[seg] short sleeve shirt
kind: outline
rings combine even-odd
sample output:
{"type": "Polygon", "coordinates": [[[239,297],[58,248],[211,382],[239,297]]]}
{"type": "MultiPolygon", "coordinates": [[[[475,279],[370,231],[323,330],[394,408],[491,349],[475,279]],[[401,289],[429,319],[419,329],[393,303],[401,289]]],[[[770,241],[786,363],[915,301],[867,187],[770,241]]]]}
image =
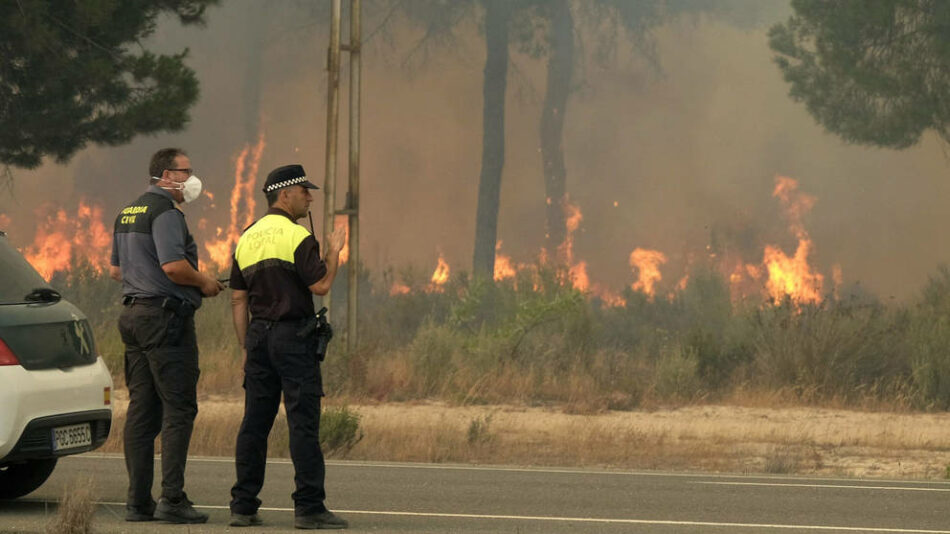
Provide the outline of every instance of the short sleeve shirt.
{"type": "MultiPolygon", "coordinates": [[[[197,246],[187,226],[184,214],[176,208],[170,208],[158,215],[151,223],[150,234],[138,231],[118,232],[114,234],[111,257],[111,265],[121,267],[123,282],[123,295],[138,297],[173,297],[190,303],[196,308],[200,307],[202,298],[199,288],[179,285],[171,281],[161,268],[163,264],[184,259],[194,268],[198,270],[198,255],[197,246]]],[[[155,186],[150,186],[146,192],[164,197],[172,202],[172,197],[168,192],[155,186]]],[[[148,212],[144,212],[137,216],[145,216],[148,212]]]]}
{"type": "Polygon", "coordinates": [[[270,208],[265,216],[246,229],[239,241],[233,257],[229,284],[232,289],[248,291],[249,309],[253,318],[275,321],[298,320],[314,315],[313,299],[308,287],[325,277],[327,271],[326,263],[320,258],[318,242],[309,231],[294,222],[290,215],[277,208],[270,208]]]}

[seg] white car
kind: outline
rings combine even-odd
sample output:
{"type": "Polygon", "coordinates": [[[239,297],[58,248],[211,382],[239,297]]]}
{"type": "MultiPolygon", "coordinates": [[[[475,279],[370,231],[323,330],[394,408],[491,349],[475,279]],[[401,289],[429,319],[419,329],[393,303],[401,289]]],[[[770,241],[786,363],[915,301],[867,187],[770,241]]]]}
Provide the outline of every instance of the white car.
{"type": "Polygon", "coordinates": [[[112,420],[111,394],[113,383],[109,370],[97,352],[89,322],[80,310],[60,297],[29,264],[8,241],[4,233],[0,232],[0,369],[0,499],[13,499],[32,492],[45,482],[52,472],[59,457],[89,451],[102,445],[108,436],[112,420]]]}

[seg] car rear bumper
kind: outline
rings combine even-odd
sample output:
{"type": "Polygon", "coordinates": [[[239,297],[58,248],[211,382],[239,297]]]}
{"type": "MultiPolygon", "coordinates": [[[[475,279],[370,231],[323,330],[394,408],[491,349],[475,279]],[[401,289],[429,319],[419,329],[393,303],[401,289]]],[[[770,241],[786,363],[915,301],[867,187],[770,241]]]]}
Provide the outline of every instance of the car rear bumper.
{"type": "MultiPolygon", "coordinates": [[[[94,364],[63,369],[29,371],[18,365],[0,366],[0,425],[0,463],[7,462],[15,450],[20,448],[29,431],[38,432],[35,428],[48,420],[56,420],[55,426],[62,426],[61,417],[85,416],[89,422],[105,419],[111,420],[111,389],[113,385],[111,376],[101,357],[94,364]]],[[[37,435],[35,444],[19,451],[21,456],[28,450],[35,450],[43,457],[54,457],[50,435],[43,436],[49,449],[45,454],[39,444],[40,439],[37,435]]],[[[94,438],[100,426],[98,422],[92,429],[94,438]]],[[[70,448],[66,454],[83,451],[70,448]]],[[[109,426],[105,425],[102,429],[108,434],[109,426]]],[[[94,439],[94,448],[102,444],[96,444],[94,439]]]]}
{"type": "Polygon", "coordinates": [[[111,426],[112,413],[110,409],[99,409],[37,418],[30,421],[26,426],[20,438],[9,453],[4,457],[0,459],[0,465],[31,459],[49,458],[86,452],[100,447],[107,439],[111,426]],[[92,433],[92,444],[84,446],[75,447],[59,451],[53,451],[53,429],[59,427],[89,422],[92,433]]]}

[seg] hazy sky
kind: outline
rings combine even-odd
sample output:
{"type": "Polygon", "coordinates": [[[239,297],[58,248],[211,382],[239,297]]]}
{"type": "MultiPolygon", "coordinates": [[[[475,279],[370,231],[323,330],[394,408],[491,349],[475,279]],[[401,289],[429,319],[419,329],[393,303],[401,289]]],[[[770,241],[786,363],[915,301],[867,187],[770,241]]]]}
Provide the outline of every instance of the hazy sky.
{"type": "MultiPolygon", "coordinates": [[[[945,146],[929,135],[920,146],[903,152],[847,145],[818,126],[802,105],[792,102],[767,45],[767,23],[739,28],[718,20],[703,18],[673,22],[656,30],[657,72],[622,43],[616,59],[600,64],[587,57],[568,105],[564,136],[569,193],[585,216],[575,240],[575,257],[588,262],[591,279],[617,289],[634,281],[627,259],[634,247],[659,249],[671,258],[663,273],[665,282],[679,280],[689,255],[703,254],[712,232],[744,234],[750,261],[767,242],[793,253],[795,242],[771,194],[776,174],[795,178],[817,201],[804,223],[815,243],[814,264],[828,277],[832,264],[840,264],[846,284],[858,283],[883,298],[915,295],[940,262],[950,261],[950,243],[942,237],[950,215],[944,207],[950,199],[950,165],[945,146]]],[[[186,46],[202,84],[202,96],[184,133],[141,138],[123,148],[87,148],[65,166],[48,164],[34,172],[17,171],[13,194],[0,194],[0,212],[10,217],[13,241],[22,245],[31,240],[37,206],[44,201],[73,210],[80,195],[102,204],[109,217],[144,189],[149,155],[162,146],[181,146],[190,152],[193,165],[217,201],[214,209],[205,198],[183,208],[191,221],[204,217],[221,226],[228,220],[225,199],[233,182],[235,158],[249,140],[247,131],[257,115],[266,145],[255,192],[270,168],[289,163],[302,163],[316,183],[323,182],[326,94],[324,25],[290,2],[265,9],[254,1],[231,1],[208,12],[208,27],[183,29],[166,20],[150,45],[169,52],[186,46]]],[[[364,51],[362,202],[363,256],[370,270],[411,265],[430,270],[442,252],[453,269],[471,269],[477,184],[480,169],[483,44],[476,25],[469,24],[452,50],[430,49],[427,61],[414,61],[408,70],[402,60],[419,35],[397,24],[390,35],[378,34],[364,51]]],[[[544,198],[537,136],[545,75],[543,62],[513,53],[507,104],[507,150],[499,225],[502,252],[529,262],[542,245],[544,198]]],[[[341,101],[341,162],[346,162],[346,96],[341,101]]],[[[341,166],[338,199],[341,204],[346,174],[341,166]]],[[[367,27],[381,16],[367,12],[367,27]]]]}

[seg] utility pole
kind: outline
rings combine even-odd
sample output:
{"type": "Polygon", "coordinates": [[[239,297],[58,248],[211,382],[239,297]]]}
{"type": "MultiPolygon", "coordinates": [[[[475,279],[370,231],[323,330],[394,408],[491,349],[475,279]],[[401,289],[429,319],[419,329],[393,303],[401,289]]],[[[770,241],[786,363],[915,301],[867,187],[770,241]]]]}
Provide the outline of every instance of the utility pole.
{"type": "MultiPolygon", "coordinates": [[[[334,226],[336,215],[346,215],[348,219],[348,236],[349,241],[347,311],[347,348],[350,353],[356,349],[358,338],[357,315],[358,309],[359,245],[359,200],[361,59],[361,0],[350,0],[350,27],[349,44],[341,45],[341,0],[331,0],[331,20],[330,43],[328,51],[328,90],[324,223],[324,243],[326,243],[334,226]],[[350,53],[348,189],[344,208],[338,211],[335,207],[335,187],[337,158],[339,110],[339,89],[341,60],[341,50],[350,53]]],[[[330,310],[330,292],[324,298],[324,305],[330,310]]]]}
{"type": "MultiPolygon", "coordinates": [[[[329,242],[329,238],[334,228],[335,210],[335,194],[337,151],[337,139],[339,112],[340,45],[341,0],[331,0],[331,14],[330,41],[327,58],[328,82],[327,122],[325,162],[323,241],[325,247],[329,242]]],[[[332,317],[332,289],[323,298],[323,303],[328,309],[327,317],[332,317]]]]}
{"type": "Polygon", "coordinates": [[[356,350],[358,338],[357,321],[359,264],[359,187],[360,165],[360,119],[361,69],[361,0],[351,0],[350,23],[350,43],[348,49],[350,56],[350,93],[349,104],[350,108],[349,131],[349,190],[345,207],[348,217],[349,247],[347,329],[347,349],[351,354],[356,350]]]}

